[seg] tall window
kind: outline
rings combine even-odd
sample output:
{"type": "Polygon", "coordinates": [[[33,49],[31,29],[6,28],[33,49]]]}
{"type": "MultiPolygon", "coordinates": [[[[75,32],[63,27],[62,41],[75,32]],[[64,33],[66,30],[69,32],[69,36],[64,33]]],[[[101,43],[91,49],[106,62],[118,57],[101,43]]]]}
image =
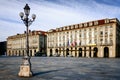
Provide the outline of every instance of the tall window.
{"type": "Polygon", "coordinates": [[[89,44],[91,44],[91,38],[89,41],[89,44]]]}
{"type": "Polygon", "coordinates": [[[97,44],[97,39],[94,39],[95,44],[97,44]]]}
{"type": "Polygon", "coordinates": [[[105,39],[105,43],[107,43],[107,39],[105,39]]]}
{"type": "Polygon", "coordinates": [[[103,35],[103,31],[100,31],[100,35],[103,35]]]}

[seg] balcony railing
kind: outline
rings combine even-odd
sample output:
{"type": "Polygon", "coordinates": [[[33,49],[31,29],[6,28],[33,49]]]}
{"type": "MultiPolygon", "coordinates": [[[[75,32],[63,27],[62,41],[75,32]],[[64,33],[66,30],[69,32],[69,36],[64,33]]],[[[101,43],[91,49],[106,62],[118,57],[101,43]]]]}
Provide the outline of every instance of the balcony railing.
{"type": "Polygon", "coordinates": [[[109,46],[113,45],[113,42],[109,43],[111,42],[106,43],[108,42],[104,43],[99,43],[100,46],[109,46]]]}

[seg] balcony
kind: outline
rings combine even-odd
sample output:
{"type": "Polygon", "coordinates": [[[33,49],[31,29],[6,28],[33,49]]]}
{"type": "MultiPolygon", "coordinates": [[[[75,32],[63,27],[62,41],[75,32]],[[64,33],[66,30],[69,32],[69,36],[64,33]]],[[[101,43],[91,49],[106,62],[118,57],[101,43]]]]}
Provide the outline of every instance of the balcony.
{"type": "Polygon", "coordinates": [[[102,33],[101,35],[100,33],[100,37],[103,37],[102,33]]]}
{"type": "Polygon", "coordinates": [[[104,43],[99,43],[100,46],[112,46],[113,44],[113,42],[108,42],[104,43]]]}

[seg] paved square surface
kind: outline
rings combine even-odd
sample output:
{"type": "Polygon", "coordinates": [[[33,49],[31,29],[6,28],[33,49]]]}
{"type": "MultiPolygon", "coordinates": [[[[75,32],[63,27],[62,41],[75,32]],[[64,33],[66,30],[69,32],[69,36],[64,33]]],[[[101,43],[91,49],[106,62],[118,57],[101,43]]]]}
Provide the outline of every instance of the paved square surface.
{"type": "Polygon", "coordinates": [[[0,57],[0,80],[120,80],[120,59],[118,58],[114,59],[116,58],[83,58],[65,57],[32,57],[31,60],[32,66],[32,70],[34,74],[33,77],[27,78],[20,77],[17,75],[19,71],[20,64],[22,63],[22,57],[0,57]]]}

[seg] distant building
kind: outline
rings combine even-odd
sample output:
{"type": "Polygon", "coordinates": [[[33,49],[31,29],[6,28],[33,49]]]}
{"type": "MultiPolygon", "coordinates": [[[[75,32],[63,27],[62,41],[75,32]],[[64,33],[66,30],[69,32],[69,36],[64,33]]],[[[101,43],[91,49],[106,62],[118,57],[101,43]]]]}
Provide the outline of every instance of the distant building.
{"type": "Polygon", "coordinates": [[[120,57],[120,23],[118,19],[116,18],[112,18],[114,19],[104,19],[98,20],[82,23],[71,25],[65,26],[58,28],[49,30],[47,33],[47,56],[55,56],[53,55],[62,56],[66,56],[83,57],[120,57]]]}
{"type": "Polygon", "coordinates": [[[0,42],[0,55],[6,55],[6,50],[7,52],[6,48],[7,44],[6,46],[6,41],[2,41],[4,42],[0,42]]]}
{"type": "MultiPolygon", "coordinates": [[[[42,31],[29,31],[29,55],[32,56],[46,54],[46,32],[42,31]]],[[[22,56],[26,54],[26,32],[23,34],[18,34],[13,36],[9,36],[7,39],[7,56],[22,56]]]]}

